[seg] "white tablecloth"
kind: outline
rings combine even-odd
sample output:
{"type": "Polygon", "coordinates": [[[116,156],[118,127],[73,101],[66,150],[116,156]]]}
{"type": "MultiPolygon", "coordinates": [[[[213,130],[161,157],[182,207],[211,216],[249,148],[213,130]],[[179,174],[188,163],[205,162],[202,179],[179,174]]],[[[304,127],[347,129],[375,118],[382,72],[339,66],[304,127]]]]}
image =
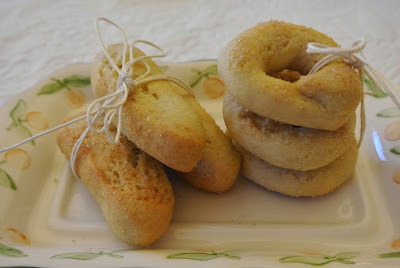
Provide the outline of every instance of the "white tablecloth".
{"type": "MultiPolygon", "coordinates": [[[[115,21],[125,29],[130,40],[143,39],[156,43],[168,52],[167,61],[184,61],[200,59],[215,59],[225,44],[240,32],[258,23],[272,19],[282,20],[312,27],[331,36],[339,43],[345,46],[360,38],[364,38],[368,43],[365,54],[370,63],[396,83],[400,85],[400,54],[398,50],[400,46],[400,1],[395,0],[379,1],[374,0],[368,1],[337,0],[323,1],[301,1],[297,0],[285,1],[261,1],[163,0],[135,0],[106,1],[90,0],[85,1],[19,0],[1,0],[0,8],[0,98],[28,89],[35,83],[48,76],[55,70],[69,64],[79,62],[91,62],[100,47],[96,39],[94,23],[96,17],[103,16],[115,21]]],[[[116,34],[112,34],[106,39],[110,42],[116,42],[120,40],[116,34]]]]}

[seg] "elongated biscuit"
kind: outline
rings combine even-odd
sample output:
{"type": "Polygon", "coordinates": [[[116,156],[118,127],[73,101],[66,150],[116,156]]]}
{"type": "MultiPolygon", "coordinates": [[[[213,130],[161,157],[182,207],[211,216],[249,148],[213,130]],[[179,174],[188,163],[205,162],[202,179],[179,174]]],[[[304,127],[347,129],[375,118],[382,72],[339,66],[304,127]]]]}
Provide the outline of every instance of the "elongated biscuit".
{"type": "MultiPolygon", "coordinates": [[[[157,161],[136,147],[133,143],[122,137],[120,143],[114,145],[109,143],[105,134],[96,134],[89,132],[78,152],[75,167],[78,175],[98,203],[108,224],[116,235],[121,239],[127,242],[140,245],[149,245],[159,238],[167,229],[172,216],[174,202],[174,198],[171,186],[161,164],[157,161]]],[[[86,127],[86,122],[83,120],[66,128],[59,130],[57,134],[57,142],[61,151],[69,158],[74,144],[86,127]]]]}
{"type": "MultiPolygon", "coordinates": [[[[188,182],[197,187],[212,192],[220,193],[229,189],[235,181],[238,175],[240,167],[240,155],[232,145],[230,140],[222,131],[211,116],[207,113],[195,99],[192,98],[187,100],[198,114],[204,127],[207,141],[203,156],[195,168],[189,172],[178,172],[177,174],[187,180],[188,182]]],[[[180,93],[185,95],[185,92],[180,93]]]]}
{"type": "MultiPolygon", "coordinates": [[[[128,101],[123,105],[122,133],[138,147],[164,164],[176,170],[187,172],[193,169],[202,157],[206,143],[204,130],[198,115],[183,97],[173,90],[174,86],[169,81],[156,81],[139,86],[129,94],[128,101]]],[[[96,58],[91,76],[92,88],[97,97],[105,96],[115,91],[118,75],[104,55],[100,53],[96,58]]],[[[123,44],[113,44],[107,50],[116,63],[122,66],[123,44]]],[[[145,73],[145,67],[142,63],[138,63],[133,66],[133,75],[134,79],[145,73]]],[[[143,60],[151,66],[150,75],[162,75],[161,70],[149,59],[143,60]]],[[[134,47],[134,58],[145,55],[138,49],[134,47]]],[[[185,98],[193,98],[188,94],[185,98]]]]}
{"type": "Polygon", "coordinates": [[[353,137],[353,141],[344,153],[336,159],[327,165],[314,170],[302,171],[287,169],[274,166],[262,160],[244,149],[239,144],[235,144],[242,156],[241,172],[244,176],[267,189],[291,196],[310,196],[312,197],[325,195],[338,187],[344,182],[351,177],[357,161],[358,151],[357,141],[353,137]]]}

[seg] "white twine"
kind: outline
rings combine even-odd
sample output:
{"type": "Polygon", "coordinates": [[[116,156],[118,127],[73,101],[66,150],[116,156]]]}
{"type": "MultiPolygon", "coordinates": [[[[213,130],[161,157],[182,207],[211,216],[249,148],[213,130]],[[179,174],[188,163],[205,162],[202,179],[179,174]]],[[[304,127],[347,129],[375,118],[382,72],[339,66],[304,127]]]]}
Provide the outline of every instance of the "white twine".
{"type": "Polygon", "coordinates": [[[328,46],[323,44],[315,43],[309,43],[306,52],[309,53],[315,53],[328,54],[328,55],[315,64],[309,72],[311,74],[316,72],[326,65],[332,61],[336,59],[341,58],[347,63],[357,68],[361,71],[364,71],[366,75],[371,81],[373,83],[374,93],[377,88],[376,82],[378,82],[399,109],[400,109],[400,104],[396,97],[393,94],[388,83],[387,84],[386,79],[381,76],[377,70],[376,70],[368,63],[363,54],[362,51],[365,47],[367,43],[363,40],[359,40],[354,42],[351,48],[333,47],[328,46]]]}
{"type": "MultiPolygon", "coordinates": [[[[366,60],[362,52],[366,45],[366,41],[362,40],[355,41],[351,48],[333,47],[318,43],[309,43],[306,52],[309,53],[315,53],[328,54],[314,65],[309,72],[309,74],[313,74],[329,63],[336,59],[341,58],[347,63],[353,66],[359,70],[359,75],[362,82],[362,72],[365,71],[366,76],[370,79],[373,85],[373,94],[377,89],[376,80],[382,87],[399,109],[400,109],[400,105],[390,89],[390,87],[380,75],[366,60]]],[[[364,99],[363,95],[364,91],[362,89],[361,106],[360,138],[358,144],[360,147],[365,131],[365,112],[364,99]]]]}
{"type": "Polygon", "coordinates": [[[24,144],[36,139],[40,137],[48,134],[59,129],[63,128],[67,126],[83,119],[86,118],[86,115],[83,115],[72,120],[55,127],[51,129],[49,129],[31,137],[24,140],[18,143],[11,146],[0,149],[0,153],[2,153],[18,147],[24,144]]]}
{"type": "Polygon", "coordinates": [[[148,59],[164,57],[167,55],[161,48],[150,42],[142,40],[137,40],[128,45],[127,37],[123,29],[113,22],[105,18],[98,18],[95,25],[98,40],[102,48],[104,53],[114,70],[118,72],[118,78],[115,92],[95,100],[90,104],[85,115],[79,117],[53,128],[40,133],[9,147],[0,149],[0,153],[13,149],[42,136],[86,118],[88,126],[76,142],[72,150],[70,159],[70,163],[73,175],[78,178],[75,169],[75,163],[78,152],[86,136],[89,132],[98,133],[104,132],[110,143],[114,144],[119,142],[121,131],[121,126],[122,108],[127,99],[130,92],[134,90],[140,85],[155,81],[165,80],[173,83],[181,87],[194,97],[191,87],[184,81],[176,77],[165,75],[153,75],[149,76],[150,72],[150,66],[143,60],[148,59]],[[123,39],[123,50],[122,67],[119,68],[107,51],[106,47],[100,34],[99,25],[99,21],[104,21],[112,25],[118,29],[122,35],[123,39]],[[144,55],[134,59],[133,48],[136,43],[141,43],[149,45],[157,50],[161,54],[148,55],[144,55]],[[139,62],[145,66],[147,72],[135,79],[132,78],[134,64],[139,62]],[[112,121],[117,116],[116,127],[118,131],[113,138],[110,132],[112,121]],[[97,129],[95,126],[97,121],[101,119],[103,122],[103,126],[97,129]],[[129,60],[125,58],[129,54],[129,60]]]}

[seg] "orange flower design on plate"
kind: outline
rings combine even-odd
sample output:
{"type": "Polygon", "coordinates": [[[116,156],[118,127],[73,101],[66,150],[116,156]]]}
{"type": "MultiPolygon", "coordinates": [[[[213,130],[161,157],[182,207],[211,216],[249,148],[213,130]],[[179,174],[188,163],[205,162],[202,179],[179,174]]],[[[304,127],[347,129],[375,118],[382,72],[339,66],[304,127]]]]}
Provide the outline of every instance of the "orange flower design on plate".
{"type": "Polygon", "coordinates": [[[400,166],[399,166],[395,168],[392,175],[392,178],[395,183],[400,184],[400,166]]]}
{"type": "Polygon", "coordinates": [[[394,249],[400,249],[400,238],[396,240],[391,243],[391,247],[394,249]]]}
{"type": "Polygon", "coordinates": [[[25,170],[29,168],[31,161],[29,154],[24,150],[19,148],[15,148],[17,149],[12,149],[6,152],[4,158],[5,163],[12,168],[21,170],[25,170]]]}
{"type": "Polygon", "coordinates": [[[47,118],[42,112],[38,111],[31,111],[33,112],[28,112],[25,117],[25,120],[29,126],[37,130],[43,130],[48,128],[48,120],[47,118]]]}
{"type": "Polygon", "coordinates": [[[17,230],[13,228],[8,228],[3,230],[2,230],[0,234],[2,238],[2,239],[6,240],[7,243],[13,245],[30,245],[31,243],[30,239],[25,236],[24,234],[17,230]]]}
{"type": "Polygon", "coordinates": [[[386,139],[390,141],[396,141],[400,139],[400,122],[395,122],[389,125],[385,128],[383,133],[385,138],[386,139]]]}
{"type": "Polygon", "coordinates": [[[213,77],[208,77],[210,78],[206,78],[203,82],[203,89],[206,95],[210,98],[215,99],[221,96],[225,93],[225,88],[224,84],[219,78],[213,77]]]}
{"type": "Polygon", "coordinates": [[[68,106],[73,109],[78,109],[82,107],[84,105],[85,101],[85,95],[82,90],[76,89],[78,90],[69,90],[65,91],[64,98],[66,102],[67,106],[68,106]]]}

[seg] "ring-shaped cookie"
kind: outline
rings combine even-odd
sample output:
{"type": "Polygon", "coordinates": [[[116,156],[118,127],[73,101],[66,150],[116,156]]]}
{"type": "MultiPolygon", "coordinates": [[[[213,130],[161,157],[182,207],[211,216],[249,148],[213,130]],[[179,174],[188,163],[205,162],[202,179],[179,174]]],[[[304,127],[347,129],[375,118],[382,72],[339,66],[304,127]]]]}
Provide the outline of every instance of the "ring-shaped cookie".
{"type": "Polygon", "coordinates": [[[319,168],[326,165],[343,154],[354,140],[354,133],[356,121],[356,116],[354,111],[348,121],[340,128],[334,131],[314,129],[294,126],[278,122],[269,118],[260,116],[248,110],[241,105],[228,93],[226,96],[223,107],[223,115],[226,126],[232,138],[248,151],[265,161],[273,165],[284,168],[305,171],[319,168]]]}
{"type": "Polygon", "coordinates": [[[306,49],[308,43],[315,42],[335,47],[338,46],[332,39],[321,33],[307,27],[276,21],[265,22],[245,31],[228,43],[218,58],[218,67],[219,73],[231,95],[242,105],[255,113],[287,124],[327,130],[335,130],[343,126],[360,102],[362,87],[361,79],[355,69],[340,59],[331,62],[314,74],[308,74],[309,70],[325,55],[318,54],[307,54],[306,49]],[[286,69],[299,72],[302,76],[296,82],[287,82],[271,75],[286,69]]]}
{"type": "Polygon", "coordinates": [[[238,146],[237,147],[242,156],[241,172],[244,176],[267,189],[291,196],[310,196],[312,197],[324,195],[332,191],[338,187],[344,182],[351,177],[357,160],[358,152],[357,142],[354,138],[352,143],[346,152],[329,164],[318,169],[306,171],[299,171],[281,168],[271,165],[238,146]]]}

